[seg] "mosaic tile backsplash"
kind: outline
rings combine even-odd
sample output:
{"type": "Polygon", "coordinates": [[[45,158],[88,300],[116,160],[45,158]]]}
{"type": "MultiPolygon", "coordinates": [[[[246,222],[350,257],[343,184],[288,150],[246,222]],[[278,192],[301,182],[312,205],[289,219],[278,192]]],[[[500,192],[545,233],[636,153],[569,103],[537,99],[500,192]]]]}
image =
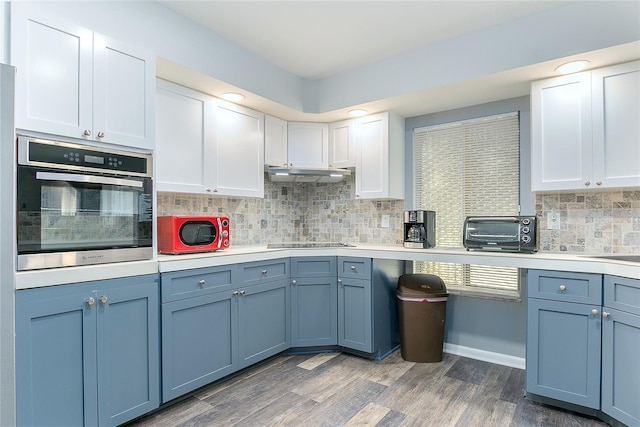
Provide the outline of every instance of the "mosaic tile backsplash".
{"type": "Polygon", "coordinates": [[[353,175],[338,183],[325,184],[305,183],[272,183],[265,177],[265,199],[245,198],[229,198],[177,193],[157,193],[158,215],[228,215],[230,219],[232,245],[250,245],[299,241],[322,242],[343,242],[355,244],[401,244],[404,201],[356,200],[355,195],[355,179],[353,175]],[[381,227],[382,215],[390,215],[389,228],[381,227]]]}
{"type": "MultiPolygon", "coordinates": [[[[294,184],[272,183],[265,177],[265,199],[243,198],[229,198],[177,193],[158,193],[158,215],[229,215],[231,223],[232,246],[251,245],[294,241],[343,242],[358,244],[402,244],[402,219],[404,200],[359,200],[355,198],[355,179],[353,175],[341,183],[327,184],[294,184]],[[390,215],[389,228],[381,227],[382,215],[390,215]]],[[[640,191],[615,191],[611,192],[544,193],[536,194],[536,214],[539,218],[540,238],[540,251],[552,252],[609,253],[640,253],[640,191]],[[560,215],[560,230],[547,230],[547,212],[554,212],[560,215]]]]}
{"type": "Polygon", "coordinates": [[[640,254],[640,191],[613,191],[609,192],[546,193],[536,194],[536,214],[539,218],[540,236],[540,250],[554,252],[582,252],[591,254],[602,253],[640,254]],[[559,213],[560,217],[560,230],[547,230],[547,216],[549,212],[559,213]]]}

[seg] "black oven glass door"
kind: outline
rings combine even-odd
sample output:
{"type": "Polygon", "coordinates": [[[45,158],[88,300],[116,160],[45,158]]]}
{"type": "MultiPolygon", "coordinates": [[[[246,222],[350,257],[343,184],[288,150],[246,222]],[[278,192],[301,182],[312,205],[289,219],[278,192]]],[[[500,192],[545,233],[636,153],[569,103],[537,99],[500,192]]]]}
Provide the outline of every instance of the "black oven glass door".
{"type": "Polygon", "coordinates": [[[152,247],[152,182],[150,178],[78,173],[18,165],[17,220],[17,255],[59,252],[125,248],[152,247]]]}

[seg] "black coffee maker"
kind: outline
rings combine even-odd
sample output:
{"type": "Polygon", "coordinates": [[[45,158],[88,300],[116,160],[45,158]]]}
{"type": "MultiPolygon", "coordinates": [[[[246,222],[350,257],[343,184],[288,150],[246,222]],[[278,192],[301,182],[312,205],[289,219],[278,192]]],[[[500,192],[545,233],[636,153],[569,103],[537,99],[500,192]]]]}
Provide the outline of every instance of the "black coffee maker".
{"type": "Polygon", "coordinates": [[[436,212],[423,210],[410,210],[404,212],[404,247],[409,248],[431,248],[435,247],[435,224],[436,212]]]}

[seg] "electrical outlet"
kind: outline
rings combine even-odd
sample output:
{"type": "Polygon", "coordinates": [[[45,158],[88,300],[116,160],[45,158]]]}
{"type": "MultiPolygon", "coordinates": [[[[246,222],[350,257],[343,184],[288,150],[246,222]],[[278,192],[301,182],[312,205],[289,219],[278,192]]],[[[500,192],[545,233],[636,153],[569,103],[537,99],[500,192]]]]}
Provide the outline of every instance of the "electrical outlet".
{"type": "Polygon", "coordinates": [[[390,224],[390,215],[386,214],[383,214],[381,218],[381,227],[384,228],[389,228],[390,224]]]}
{"type": "Polygon", "coordinates": [[[560,220],[561,218],[560,213],[551,211],[553,212],[547,212],[547,229],[552,230],[558,230],[561,228],[560,225],[560,220]]]}

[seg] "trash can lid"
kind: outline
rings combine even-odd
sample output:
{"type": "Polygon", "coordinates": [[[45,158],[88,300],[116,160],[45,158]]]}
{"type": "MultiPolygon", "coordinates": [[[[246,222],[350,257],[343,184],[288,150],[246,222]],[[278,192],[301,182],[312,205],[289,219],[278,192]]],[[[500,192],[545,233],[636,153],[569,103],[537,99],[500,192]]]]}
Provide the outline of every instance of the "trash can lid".
{"type": "Polygon", "coordinates": [[[448,295],[445,284],[439,276],[431,274],[406,274],[401,276],[398,281],[398,286],[396,291],[398,296],[409,297],[416,297],[418,298],[427,296],[434,297],[442,297],[448,295]]]}

